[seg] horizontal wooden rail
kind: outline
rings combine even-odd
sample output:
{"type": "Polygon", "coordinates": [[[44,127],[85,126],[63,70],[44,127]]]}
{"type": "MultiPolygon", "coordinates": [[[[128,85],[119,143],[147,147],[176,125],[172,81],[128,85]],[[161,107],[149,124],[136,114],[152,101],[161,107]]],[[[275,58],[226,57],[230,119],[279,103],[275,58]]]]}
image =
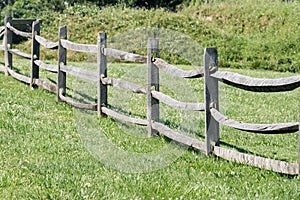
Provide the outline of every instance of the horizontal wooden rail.
{"type": "Polygon", "coordinates": [[[18,80],[26,83],[30,84],[31,80],[30,77],[25,76],[15,72],[11,69],[7,68],[8,73],[13,77],[18,80]]]}
{"type": "Polygon", "coordinates": [[[69,73],[70,75],[77,76],[77,77],[92,81],[96,82],[98,80],[97,75],[97,73],[96,72],[83,69],[71,66],[65,66],[63,65],[59,68],[61,68],[61,71],[69,73]]]}
{"type": "Polygon", "coordinates": [[[31,55],[23,52],[17,49],[9,49],[8,51],[13,54],[19,56],[23,58],[31,60],[29,59],[31,59],[31,55]]]}
{"type": "Polygon", "coordinates": [[[145,63],[147,62],[147,57],[145,56],[140,55],[132,53],[129,53],[124,51],[108,48],[104,48],[104,52],[103,53],[105,56],[114,58],[120,60],[128,61],[132,62],[145,63]]]}
{"type": "Polygon", "coordinates": [[[44,47],[48,49],[57,49],[58,47],[58,42],[53,42],[42,37],[38,35],[35,35],[35,40],[44,47]]]}
{"type": "Polygon", "coordinates": [[[97,45],[87,44],[80,44],[68,41],[68,40],[63,39],[59,40],[61,41],[61,45],[65,48],[69,50],[72,50],[78,52],[93,53],[97,54],[98,50],[98,49],[97,45]]]}
{"type": "Polygon", "coordinates": [[[105,107],[101,107],[102,112],[108,116],[122,121],[129,122],[135,124],[146,126],[148,124],[147,120],[140,119],[136,118],[134,118],[118,113],[117,112],[112,110],[105,107]]]}
{"type": "Polygon", "coordinates": [[[97,109],[97,105],[89,104],[79,103],[72,100],[62,95],[62,90],[59,91],[59,96],[60,100],[76,108],[83,109],[91,110],[96,111],[97,109]]]}
{"type": "Polygon", "coordinates": [[[34,79],[33,83],[34,81],[34,85],[35,83],[38,87],[39,86],[49,91],[56,93],[57,91],[57,86],[46,81],[47,80],[38,79],[34,79]]]}
{"type": "Polygon", "coordinates": [[[162,102],[174,108],[182,110],[188,110],[201,111],[205,111],[205,107],[204,103],[193,103],[181,102],[176,100],[172,98],[167,95],[166,95],[161,92],[155,91],[151,91],[152,96],[161,102],[162,102]]]}
{"type": "Polygon", "coordinates": [[[258,78],[254,78],[238,74],[239,73],[229,72],[225,72],[219,71],[212,74],[210,75],[213,77],[226,84],[239,88],[250,91],[257,92],[280,92],[293,90],[299,87],[300,87],[300,76],[295,76],[284,78],[272,79],[258,78]]]}
{"type": "Polygon", "coordinates": [[[12,26],[11,25],[10,23],[7,23],[7,28],[11,30],[11,31],[17,35],[27,38],[32,38],[32,33],[25,32],[18,30],[12,26]]]}
{"type": "Polygon", "coordinates": [[[204,75],[204,68],[202,67],[195,70],[183,70],[176,67],[175,66],[168,63],[162,59],[158,58],[157,57],[153,63],[159,68],[163,70],[169,74],[173,76],[179,77],[182,78],[196,78],[203,77],[204,75]]]}
{"type": "Polygon", "coordinates": [[[252,124],[234,121],[235,120],[230,119],[223,115],[218,111],[214,108],[211,108],[210,110],[213,117],[216,121],[222,124],[236,129],[245,131],[249,132],[267,134],[278,134],[291,133],[295,132],[299,130],[299,123],[297,122],[284,123],[272,124],[252,124]]]}
{"type": "Polygon", "coordinates": [[[40,60],[35,60],[34,63],[41,68],[51,72],[53,73],[57,73],[58,71],[57,67],[58,68],[59,67],[55,66],[46,64],[42,61],[40,60]]]}
{"type": "Polygon", "coordinates": [[[214,146],[213,149],[213,153],[218,157],[222,158],[226,160],[233,161],[244,164],[249,164],[249,165],[265,169],[272,170],[276,172],[292,175],[297,175],[299,171],[298,170],[298,164],[290,163],[282,161],[266,158],[247,154],[228,149],[222,148],[223,147],[214,146]]]}
{"type": "Polygon", "coordinates": [[[147,94],[146,93],[146,89],[141,86],[138,85],[124,80],[113,78],[101,78],[102,83],[106,85],[111,85],[109,86],[117,87],[131,91],[135,93],[147,94]]]}
{"type": "Polygon", "coordinates": [[[166,136],[166,137],[171,139],[175,141],[183,144],[194,148],[199,150],[205,153],[206,147],[205,143],[200,141],[196,139],[179,133],[160,123],[156,122],[152,122],[152,128],[156,130],[162,135],[166,136]]]}

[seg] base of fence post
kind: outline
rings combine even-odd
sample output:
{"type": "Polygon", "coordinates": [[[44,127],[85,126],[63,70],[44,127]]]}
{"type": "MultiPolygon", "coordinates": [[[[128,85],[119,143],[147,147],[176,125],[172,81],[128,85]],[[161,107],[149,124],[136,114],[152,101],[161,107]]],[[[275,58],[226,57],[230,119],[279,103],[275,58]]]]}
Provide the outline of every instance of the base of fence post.
{"type": "Polygon", "coordinates": [[[219,130],[219,124],[212,116],[210,110],[212,107],[218,110],[219,110],[219,103],[218,80],[213,78],[210,76],[210,72],[212,68],[215,68],[215,70],[218,70],[218,60],[217,49],[215,48],[206,48],[204,52],[204,78],[205,86],[204,90],[205,100],[205,129],[206,139],[205,137],[206,143],[206,154],[208,155],[212,153],[214,145],[219,146],[220,141],[219,130]]]}

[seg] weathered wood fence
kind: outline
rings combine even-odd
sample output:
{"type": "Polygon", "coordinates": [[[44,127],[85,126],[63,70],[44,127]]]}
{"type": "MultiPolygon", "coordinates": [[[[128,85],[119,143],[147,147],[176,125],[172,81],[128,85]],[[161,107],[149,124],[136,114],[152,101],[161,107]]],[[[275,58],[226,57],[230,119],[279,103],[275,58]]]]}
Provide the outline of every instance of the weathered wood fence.
{"type": "Polygon", "coordinates": [[[52,42],[40,36],[40,21],[36,20],[31,24],[32,30],[29,32],[21,31],[13,27],[13,20],[9,15],[6,16],[4,26],[0,27],[0,37],[3,37],[3,43],[0,47],[0,51],[4,51],[5,63],[5,67],[0,67],[0,71],[30,85],[34,88],[39,86],[43,88],[56,93],[58,101],[65,102],[77,108],[84,109],[94,110],[98,112],[99,117],[103,117],[108,116],[120,120],[144,126],[147,126],[149,137],[158,133],[176,141],[202,151],[208,154],[212,154],[225,159],[247,164],[262,168],[269,169],[277,172],[294,175],[300,174],[300,136],[299,139],[299,156],[298,163],[290,163],[247,154],[220,147],[220,139],[219,126],[220,124],[244,131],[263,134],[279,134],[290,133],[299,131],[299,122],[272,124],[253,124],[238,122],[228,118],[219,112],[219,89],[218,82],[222,82],[229,85],[245,90],[256,92],[279,92],[288,91],[300,87],[300,76],[295,76],[286,78],[270,79],[253,78],[230,72],[224,72],[218,71],[218,57],[216,48],[206,48],[204,54],[204,65],[202,68],[187,71],[179,69],[163,60],[157,57],[159,49],[159,41],[156,39],[148,39],[148,56],[143,56],[106,47],[106,33],[102,32],[98,33],[98,40],[97,44],[78,44],[67,40],[67,27],[63,26],[59,28],[59,34],[58,42],[52,42]],[[205,111],[205,143],[196,139],[177,132],[159,122],[159,117],[160,103],[166,104],[177,109],[197,111],[205,111]],[[160,92],[159,87],[159,70],[163,70],[168,73],[179,78],[204,78],[205,96],[204,103],[188,103],[178,101],[160,92]],[[109,108],[107,98],[107,86],[117,87],[137,93],[146,95],[147,101],[147,120],[135,118],[121,114],[109,108]],[[147,88],[119,79],[107,77],[107,57],[111,57],[116,59],[140,63],[147,63],[147,88]],[[95,82],[97,82],[98,88],[97,105],[80,103],[66,97],[66,78],[67,74],[75,76],[95,82]],[[67,65],[67,50],[97,54],[97,60],[98,72],[85,70],[67,65]],[[19,56],[25,59],[31,60],[31,76],[27,77],[16,72],[13,68],[13,55],[19,56]],[[32,40],[31,54],[27,54],[16,49],[12,49],[12,33],[32,40]],[[48,49],[58,49],[58,65],[56,66],[46,64],[40,60],[40,44],[48,49]],[[39,78],[39,67],[53,73],[57,73],[57,86],[39,78]]]}

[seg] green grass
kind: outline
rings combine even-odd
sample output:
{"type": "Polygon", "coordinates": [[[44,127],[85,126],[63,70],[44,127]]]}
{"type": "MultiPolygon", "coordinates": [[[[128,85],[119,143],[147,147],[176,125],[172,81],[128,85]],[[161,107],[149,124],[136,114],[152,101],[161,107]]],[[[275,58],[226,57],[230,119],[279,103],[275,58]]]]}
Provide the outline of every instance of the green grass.
{"type": "MultiPolygon", "coordinates": [[[[88,146],[85,139],[89,136],[80,132],[78,112],[66,104],[56,102],[55,95],[41,89],[31,90],[28,85],[19,82],[0,73],[0,161],[0,199],[177,199],[300,199],[300,177],[281,174],[204,155],[190,149],[183,151],[181,156],[175,160],[169,165],[153,171],[142,173],[126,173],[116,169],[103,161],[97,152],[90,151],[93,146],[88,146]]],[[[235,89],[221,84],[221,110],[233,119],[256,123],[267,123],[291,121],[298,121],[299,90],[284,93],[268,94],[256,94],[235,89]]],[[[285,135],[268,136],[242,132],[222,127],[221,134],[222,146],[249,153],[296,163],[297,159],[297,133],[285,135]]],[[[92,116],[90,124],[100,126],[88,128],[100,128],[110,143],[125,151],[143,153],[158,150],[170,142],[162,137],[145,138],[146,130],[134,129],[130,133],[131,127],[109,118],[100,120],[92,116]]],[[[110,90],[109,103],[117,108],[130,109],[133,116],[143,114],[143,110],[131,103],[126,104],[129,100],[143,106],[144,100],[138,95],[121,94],[122,99],[116,97],[120,90],[110,90]]],[[[110,76],[116,77],[129,78],[129,73],[134,75],[133,82],[139,82],[143,77],[140,72],[135,75],[132,70],[138,70],[140,65],[124,64],[111,64],[108,71],[110,76]]],[[[185,115],[163,107],[163,120],[169,119],[169,125],[179,129],[178,123],[185,123],[189,118],[185,115]]],[[[281,77],[295,75],[291,73],[278,73],[266,71],[240,70],[233,71],[255,77],[281,77]]],[[[81,79],[82,87],[74,85],[74,81],[80,81],[68,76],[68,94],[77,97],[72,88],[84,92],[91,96],[93,92],[83,88],[89,84],[81,79]]],[[[186,84],[193,88],[195,97],[189,100],[203,100],[203,82],[199,80],[189,80],[186,84]]],[[[198,116],[197,126],[187,133],[203,141],[203,113],[198,116]],[[201,135],[192,135],[193,131],[198,131],[201,135]]],[[[15,64],[22,74],[28,73],[26,62],[16,60],[15,64]]],[[[50,75],[41,71],[41,77],[56,80],[55,75],[50,75]]],[[[171,96],[186,99],[186,95],[176,95],[177,90],[172,88],[171,96]]],[[[80,63],[70,64],[87,68],[94,65],[80,63]]],[[[162,90],[166,89],[168,82],[162,82],[162,90]]],[[[101,142],[100,138],[94,138],[97,142],[101,142]]],[[[92,95],[92,99],[85,101],[94,101],[92,95]]]]}

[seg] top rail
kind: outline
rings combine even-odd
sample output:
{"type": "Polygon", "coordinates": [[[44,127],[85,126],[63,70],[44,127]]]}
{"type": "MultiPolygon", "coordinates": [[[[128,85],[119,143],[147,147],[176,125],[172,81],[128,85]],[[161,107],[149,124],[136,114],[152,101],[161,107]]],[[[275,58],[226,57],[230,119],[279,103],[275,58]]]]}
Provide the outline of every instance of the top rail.
{"type": "Polygon", "coordinates": [[[8,23],[7,24],[7,28],[9,29],[17,35],[27,38],[32,38],[32,33],[29,33],[21,31],[17,29],[10,25],[12,24],[8,23]]]}
{"type": "Polygon", "coordinates": [[[140,55],[132,53],[130,53],[123,51],[110,48],[105,48],[103,54],[106,56],[121,60],[133,62],[144,63],[148,62],[147,61],[147,57],[145,56],[140,55]]]}
{"type": "Polygon", "coordinates": [[[290,91],[300,87],[300,75],[296,76],[293,76],[285,78],[272,79],[258,78],[254,78],[238,74],[239,73],[218,71],[210,75],[213,77],[226,84],[242,89],[255,92],[277,92],[290,91]]]}
{"type": "Polygon", "coordinates": [[[73,50],[73,51],[89,53],[94,53],[96,54],[98,50],[98,49],[97,45],[87,44],[80,44],[68,41],[69,40],[62,39],[60,40],[63,47],[69,50],[73,50]]]}
{"type": "Polygon", "coordinates": [[[46,48],[51,49],[57,49],[58,47],[58,42],[53,42],[42,37],[38,35],[35,35],[35,40],[40,44],[46,48]]]}

